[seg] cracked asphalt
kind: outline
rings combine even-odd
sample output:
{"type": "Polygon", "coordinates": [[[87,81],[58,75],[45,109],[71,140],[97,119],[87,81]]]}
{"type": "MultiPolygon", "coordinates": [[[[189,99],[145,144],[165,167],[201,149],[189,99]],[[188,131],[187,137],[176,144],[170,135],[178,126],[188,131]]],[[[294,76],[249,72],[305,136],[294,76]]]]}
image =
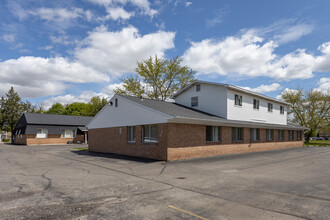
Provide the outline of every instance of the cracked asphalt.
{"type": "Polygon", "coordinates": [[[56,146],[20,146],[0,144],[0,219],[330,219],[330,147],[308,147],[276,151],[224,156],[166,163],[161,161],[154,161],[116,155],[92,153],[85,151],[71,151],[72,148],[81,146],[68,145],[56,146]]]}

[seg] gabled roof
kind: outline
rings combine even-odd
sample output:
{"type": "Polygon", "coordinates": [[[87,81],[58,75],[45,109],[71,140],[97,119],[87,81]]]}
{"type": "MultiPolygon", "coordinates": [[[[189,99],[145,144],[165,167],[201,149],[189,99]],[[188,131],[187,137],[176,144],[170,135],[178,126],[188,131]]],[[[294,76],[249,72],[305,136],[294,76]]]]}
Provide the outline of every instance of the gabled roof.
{"type": "Polygon", "coordinates": [[[171,98],[175,99],[178,96],[193,86],[197,84],[207,84],[211,85],[220,86],[231,89],[237,91],[255,96],[268,100],[279,103],[287,105],[291,105],[290,104],[281,100],[277,99],[258,93],[252,91],[239,87],[228,84],[224,84],[220,83],[197,80],[196,80],[180,90],[174,94],[171,98]]]}
{"type": "Polygon", "coordinates": [[[80,116],[62,115],[47,114],[31,113],[24,113],[24,114],[27,124],[54,125],[69,125],[80,126],[84,127],[93,117],[80,116]]]}
{"type": "Polygon", "coordinates": [[[198,124],[215,125],[217,124],[222,125],[257,127],[263,128],[270,127],[268,128],[289,129],[305,129],[307,128],[297,125],[290,124],[286,125],[255,122],[232,120],[230,120],[214,115],[201,111],[174,103],[170,102],[154,100],[125,95],[116,95],[120,96],[137,104],[141,105],[145,107],[165,114],[173,117],[174,118],[168,121],[170,122],[198,124]]]}

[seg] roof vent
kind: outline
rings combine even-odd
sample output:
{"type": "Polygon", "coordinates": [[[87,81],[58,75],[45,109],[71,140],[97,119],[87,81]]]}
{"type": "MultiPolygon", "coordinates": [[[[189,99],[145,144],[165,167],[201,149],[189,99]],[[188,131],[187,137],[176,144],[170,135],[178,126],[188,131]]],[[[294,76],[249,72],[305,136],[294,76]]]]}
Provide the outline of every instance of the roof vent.
{"type": "Polygon", "coordinates": [[[113,102],[111,101],[107,104],[110,106],[114,105],[113,104],[113,102]]]}

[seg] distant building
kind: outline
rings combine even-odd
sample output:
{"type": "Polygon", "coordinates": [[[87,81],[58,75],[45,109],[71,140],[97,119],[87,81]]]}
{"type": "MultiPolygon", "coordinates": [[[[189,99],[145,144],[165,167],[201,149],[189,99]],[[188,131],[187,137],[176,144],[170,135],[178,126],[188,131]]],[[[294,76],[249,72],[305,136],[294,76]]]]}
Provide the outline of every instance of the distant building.
{"type": "Polygon", "coordinates": [[[303,146],[304,134],[304,127],[291,124],[287,124],[287,113],[288,103],[231,85],[200,81],[196,81],[179,91],[172,97],[175,101],[174,103],[122,95],[114,95],[109,102],[94,118],[87,126],[89,131],[89,151],[106,152],[141,157],[163,160],[176,160],[227,154],[261,151],[303,146]]]}
{"type": "Polygon", "coordinates": [[[39,144],[56,144],[79,143],[87,143],[87,131],[86,124],[91,121],[92,117],[79,116],[63,115],[44,114],[30,113],[24,113],[16,125],[13,133],[14,137],[14,144],[34,145],[39,144]]]}

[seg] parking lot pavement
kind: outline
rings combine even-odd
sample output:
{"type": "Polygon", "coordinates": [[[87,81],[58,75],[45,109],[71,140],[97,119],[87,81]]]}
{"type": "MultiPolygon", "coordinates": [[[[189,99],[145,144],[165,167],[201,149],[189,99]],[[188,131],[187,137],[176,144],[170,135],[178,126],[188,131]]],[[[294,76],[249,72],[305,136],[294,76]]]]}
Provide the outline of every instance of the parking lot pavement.
{"type": "Polygon", "coordinates": [[[276,151],[224,156],[166,163],[161,161],[147,160],[116,155],[92,153],[85,151],[75,151],[71,149],[80,146],[67,145],[57,146],[16,146],[0,144],[0,219],[7,219],[329,219],[330,213],[330,147],[313,147],[276,151]]]}

